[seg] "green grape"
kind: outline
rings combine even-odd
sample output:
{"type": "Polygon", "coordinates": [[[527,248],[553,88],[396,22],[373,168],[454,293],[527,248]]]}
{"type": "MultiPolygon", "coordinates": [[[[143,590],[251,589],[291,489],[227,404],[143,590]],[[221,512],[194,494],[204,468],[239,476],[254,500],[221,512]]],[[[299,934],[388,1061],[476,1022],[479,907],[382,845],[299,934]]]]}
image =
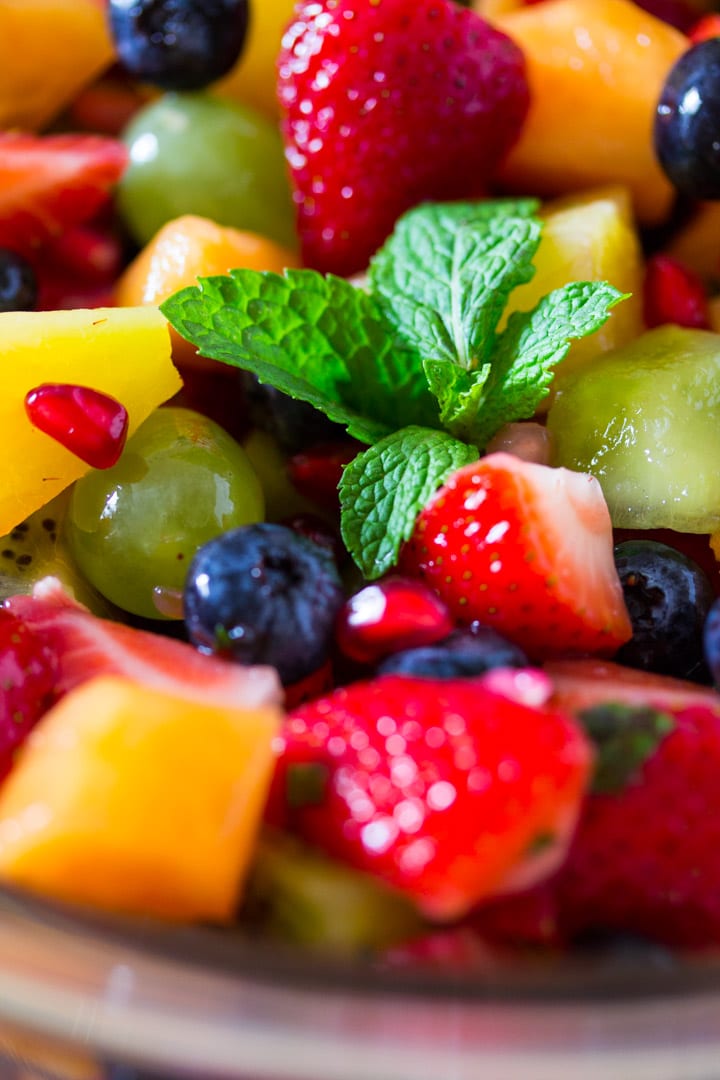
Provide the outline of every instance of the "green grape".
{"type": "Polygon", "coordinates": [[[69,543],[81,571],[102,595],[125,611],[156,619],[168,613],[163,599],[181,593],[191,558],[202,544],[227,530],[264,519],[264,502],[260,483],[243,449],[220,426],[192,410],[167,406],[154,412],[128,441],[120,461],[112,469],[92,471],[74,485],[66,524],[69,543]]]}
{"type": "Polygon", "coordinates": [[[130,163],[119,186],[119,207],[138,243],[146,244],[165,223],[186,213],[206,217],[220,224],[252,231],[295,249],[297,244],[292,204],[281,138],[276,124],[251,108],[199,94],[166,94],[140,111],[125,130],[124,139],[130,151],[130,163]]]}

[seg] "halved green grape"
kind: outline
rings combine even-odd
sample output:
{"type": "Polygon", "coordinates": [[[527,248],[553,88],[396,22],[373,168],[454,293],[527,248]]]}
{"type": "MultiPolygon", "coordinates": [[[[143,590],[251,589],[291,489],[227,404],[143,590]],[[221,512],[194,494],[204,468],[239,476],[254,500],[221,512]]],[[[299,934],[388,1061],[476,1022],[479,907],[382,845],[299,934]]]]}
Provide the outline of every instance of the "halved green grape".
{"type": "Polygon", "coordinates": [[[121,212],[139,244],[146,244],[165,223],[187,213],[209,218],[220,224],[256,232],[293,248],[297,246],[292,204],[282,144],[277,124],[250,108],[198,93],[194,94],[167,94],[139,111],[123,135],[130,152],[130,163],[119,186],[118,200],[121,212]]]}
{"type": "Polygon", "coordinates": [[[105,597],[124,610],[149,618],[168,617],[173,611],[172,597],[181,594],[189,564],[199,546],[227,530],[264,519],[264,503],[261,485],[244,451],[220,426],[191,410],[168,406],[153,413],[129,440],[120,461],[111,469],[89,473],[74,485],[67,518],[68,539],[77,563],[88,579],[105,597]]]}
{"type": "Polygon", "coordinates": [[[559,379],[558,392],[548,415],[548,426],[553,442],[553,464],[593,474],[600,481],[615,527],[648,529],[667,528],[681,532],[712,533],[720,527],[720,335],[668,325],[647,332],[625,346],[596,359],[593,365],[566,380],[559,379]]]}

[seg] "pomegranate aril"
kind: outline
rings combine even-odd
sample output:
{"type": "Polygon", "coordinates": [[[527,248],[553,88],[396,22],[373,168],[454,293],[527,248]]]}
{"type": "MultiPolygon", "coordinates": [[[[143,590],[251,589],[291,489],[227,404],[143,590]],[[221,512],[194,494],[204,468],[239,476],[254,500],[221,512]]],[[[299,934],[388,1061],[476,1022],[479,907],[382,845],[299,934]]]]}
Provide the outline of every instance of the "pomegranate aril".
{"type": "Polygon", "coordinates": [[[339,613],[337,624],[337,644],[341,651],[351,659],[361,663],[373,663],[394,652],[435,643],[448,636],[454,628],[454,623],[446,606],[429,587],[418,581],[399,577],[390,577],[382,581],[365,587],[348,600],[339,613]]]}
{"type": "Polygon", "coordinates": [[[117,462],[125,445],[128,428],[128,413],[124,406],[115,399],[92,388],[67,384],[48,384],[31,389],[25,397],[26,412],[32,424],[55,440],[90,466],[100,469],[109,468],[117,462]]]}
{"type": "Polygon", "coordinates": [[[644,284],[644,318],[648,328],[670,323],[693,329],[710,329],[707,292],[701,278],[693,271],[674,258],[664,255],[658,255],[648,259],[644,284]]]}

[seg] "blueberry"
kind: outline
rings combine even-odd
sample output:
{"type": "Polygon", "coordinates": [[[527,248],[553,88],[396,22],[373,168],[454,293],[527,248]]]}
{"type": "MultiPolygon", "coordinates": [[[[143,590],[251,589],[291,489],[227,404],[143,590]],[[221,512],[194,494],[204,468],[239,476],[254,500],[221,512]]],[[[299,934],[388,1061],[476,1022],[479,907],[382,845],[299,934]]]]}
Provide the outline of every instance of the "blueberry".
{"type": "Polygon", "coordinates": [[[654,130],[655,149],[661,165],[670,180],[680,192],[692,198],[707,199],[720,198],[720,62],[720,38],[711,38],[692,47],[681,56],[668,75],[658,105],[654,130]]]}
{"type": "Polygon", "coordinates": [[[185,622],[191,641],[202,650],[226,654],[244,664],[269,664],[276,667],[284,684],[291,684],[320,668],[328,656],[336,616],[344,601],[343,587],[331,551],[282,525],[265,523],[239,527],[204,544],[191,562],[184,594],[185,622]]]}
{"type": "Polygon", "coordinates": [[[703,657],[703,627],[714,597],[713,590],[706,575],[694,561],[668,545],[653,541],[628,541],[615,547],[615,559],[633,629],[633,637],[616,653],[616,660],[629,666],[697,681],[707,681],[707,672],[703,657]]]}
{"type": "Polygon", "coordinates": [[[526,667],[529,662],[523,651],[488,627],[479,626],[473,631],[459,629],[435,644],[403,650],[386,658],[377,668],[378,674],[399,674],[441,679],[448,679],[478,676],[491,669],[502,667],[526,667]]]}
{"type": "Polygon", "coordinates": [[[720,686],[720,597],[712,604],[705,623],[703,634],[704,653],[705,659],[714,683],[720,686]]]}
{"type": "Polygon", "coordinates": [[[109,18],[119,60],[132,77],[158,86],[166,90],[197,90],[205,87],[225,74],[234,66],[242,51],[247,31],[249,16],[249,0],[109,0],[109,18]]]}
{"type": "Polygon", "coordinates": [[[33,269],[22,256],[10,250],[0,248],[0,312],[23,311],[35,310],[37,303],[37,284],[33,269]]]}

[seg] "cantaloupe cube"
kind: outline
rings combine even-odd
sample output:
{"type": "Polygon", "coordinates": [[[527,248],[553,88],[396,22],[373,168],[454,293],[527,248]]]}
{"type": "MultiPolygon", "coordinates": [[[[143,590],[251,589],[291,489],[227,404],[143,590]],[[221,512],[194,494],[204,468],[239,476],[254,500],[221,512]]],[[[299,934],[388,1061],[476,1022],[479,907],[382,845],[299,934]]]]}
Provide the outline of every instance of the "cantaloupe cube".
{"type": "Polygon", "coordinates": [[[542,210],[544,225],[542,239],[534,261],[537,273],[529,283],[513,291],[506,315],[515,310],[530,310],[546,294],[572,281],[608,281],[620,291],[632,295],[612,310],[606,323],[594,334],[573,343],[567,356],[557,370],[562,377],[584,366],[600,354],[625,344],[637,337],[644,329],[642,309],[643,263],[639,238],[633,218],[629,192],[618,186],[593,190],[546,204],[542,210]]]}
{"type": "Polygon", "coordinates": [[[80,89],[112,63],[114,51],[103,5],[94,0],[3,0],[0,4],[0,128],[21,128],[35,130],[42,128],[70,102],[80,89]]]}
{"type": "Polygon", "coordinates": [[[148,915],[175,921],[226,920],[232,918],[254,845],[274,762],[272,742],[279,726],[279,710],[273,706],[251,708],[204,705],[160,692],[116,676],[100,676],[71,691],[45,716],[33,732],[0,792],[0,878],[48,896],[112,911],[148,915]]]}
{"type": "Polygon", "coordinates": [[[548,0],[495,16],[493,21],[519,44],[526,58],[531,100],[530,110],[520,136],[501,171],[501,180],[527,194],[558,195],[605,183],[624,183],[631,189],[638,219],[644,224],[657,224],[667,216],[675,194],[659,165],[653,150],[653,122],[660,93],[669,70],[689,45],[684,35],[629,0],[548,0]]]}
{"type": "Polygon", "coordinates": [[[89,470],[85,463],[30,423],[23,403],[29,390],[45,383],[66,383],[92,387],[116,398],[128,409],[131,434],[156,407],[176,393],[182,381],[171,360],[171,343],[166,321],[155,307],[10,313],[0,314],[0,453],[2,457],[2,483],[0,487],[0,535],[4,534],[89,470]]]}

